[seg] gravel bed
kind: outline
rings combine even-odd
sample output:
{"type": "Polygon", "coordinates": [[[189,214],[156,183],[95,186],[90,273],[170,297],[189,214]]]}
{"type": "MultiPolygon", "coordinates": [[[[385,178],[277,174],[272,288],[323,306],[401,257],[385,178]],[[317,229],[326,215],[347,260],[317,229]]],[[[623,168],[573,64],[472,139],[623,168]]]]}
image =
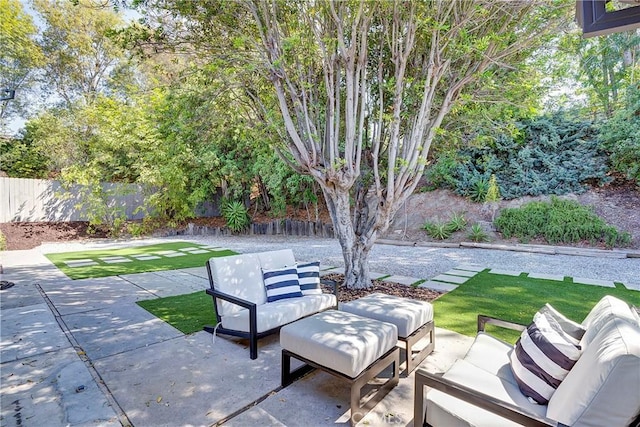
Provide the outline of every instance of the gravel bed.
{"type": "MultiPolygon", "coordinates": [[[[531,273],[562,275],[578,278],[606,280],[636,285],[640,283],[640,258],[625,258],[621,259],[566,255],[553,255],[488,249],[397,246],[388,244],[375,244],[370,255],[370,268],[372,272],[413,277],[419,279],[430,279],[466,263],[482,267],[531,273]]],[[[144,245],[163,241],[184,240],[220,246],[241,253],[246,253],[291,248],[297,260],[304,261],[320,260],[322,267],[343,267],[344,263],[339,243],[335,239],[283,236],[242,236],[224,237],[202,236],[176,236],[160,239],[143,239],[127,241],[130,245],[144,245]]],[[[45,244],[40,247],[41,252],[55,252],[81,250],[89,250],[95,247],[120,246],[126,241],[112,240],[99,243],[65,243],[45,244]]]]}

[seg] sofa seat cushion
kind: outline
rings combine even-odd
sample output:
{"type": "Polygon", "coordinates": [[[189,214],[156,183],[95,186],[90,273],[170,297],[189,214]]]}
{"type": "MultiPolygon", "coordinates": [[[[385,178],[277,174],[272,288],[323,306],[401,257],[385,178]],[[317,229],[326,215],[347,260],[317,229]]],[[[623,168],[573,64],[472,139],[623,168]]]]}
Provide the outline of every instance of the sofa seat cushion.
{"type": "MultiPolygon", "coordinates": [[[[214,285],[216,290],[260,305],[266,303],[266,294],[262,277],[262,272],[257,254],[243,254],[224,257],[214,257],[209,260],[214,285]]],[[[217,311],[220,316],[231,315],[245,309],[235,304],[230,303],[217,298],[217,311]]]]}
{"type": "MultiPolygon", "coordinates": [[[[257,333],[264,332],[279,327],[303,317],[308,316],[319,311],[328,309],[336,305],[336,297],[332,294],[323,294],[319,295],[312,295],[279,300],[257,306],[257,333]]],[[[221,322],[223,327],[229,329],[249,332],[249,310],[245,309],[231,315],[221,317],[221,322]]]]}
{"type": "Polygon", "coordinates": [[[640,326],[637,322],[622,318],[610,317],[595,336],[569,374],[555,392],[548,405],[548,417],[564,424],[574,426],[628,426],[640,410],[640,326]]]}
{"type": "MultiPolygon", "coordinates": [[[[489,426],[493,427],[512,426],[520,425],[469,403],[432,388],[427,394],[426,406],[427,410],[426,421],[432,426],[489,426]]],[[[546,406],[532,404],[520,391],[518,386],[484,370],[464,360],[457,360],[451,368],[444,374],[444,378],[468,387],[498,399],[504,402],[513,404],[532,414],[545,418],[546,406]]]]}
{"type": "Polygon", "coordinates": [[[464,358],[465,361],[474,365],[500,378],[513,384],[517,384],[510,367],[510,356],[514,346],[484,332],[479,332],[476,337],[472,345],[464,358]]]}

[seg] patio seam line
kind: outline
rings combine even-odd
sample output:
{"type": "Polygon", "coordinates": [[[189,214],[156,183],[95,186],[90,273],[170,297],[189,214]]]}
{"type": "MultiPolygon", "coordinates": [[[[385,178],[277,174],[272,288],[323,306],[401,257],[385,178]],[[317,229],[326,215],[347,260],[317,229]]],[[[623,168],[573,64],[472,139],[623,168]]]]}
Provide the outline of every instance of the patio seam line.
{"type": "Polygon", "coordinates": [[[39,283],[35,285],[51,311],[56,321],[78,357],[83,363],[91,375],[97,386],[106,398],[108,402],[113,409],[120,423],[124,426],[133,426],[133,424],[117,401],[104,380],[93,364],[92,360],[87,354],[77,341],[59,312],[48,297],[39,283]],[[82,351],[83,355],[79,355],[78,351],[82,351]]]}

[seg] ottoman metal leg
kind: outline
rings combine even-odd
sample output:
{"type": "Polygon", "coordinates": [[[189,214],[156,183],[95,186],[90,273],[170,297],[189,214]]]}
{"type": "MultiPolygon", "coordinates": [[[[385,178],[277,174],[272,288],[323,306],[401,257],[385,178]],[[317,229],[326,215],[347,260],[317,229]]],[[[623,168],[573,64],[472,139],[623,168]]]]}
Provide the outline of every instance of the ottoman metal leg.
{"type": "Polygon", "coordinates": [[[357,377],[353,378],[332,369],[320,365],[315,362],[284,349],[282,351],[282,364],[281,383],[283,388],[289,385],[296,379],[308,372],[316,368],[347,381],[351,384],[350,399],[350,405],[351,415],[350,422],[352,426],[356,424],[378,403],[383,399],[386,394],[398,384],[399,380],[399,347],[394,347],[369,366],[361,373],[357,377]],[[360,403],[362,396],[362,388],[384,371],[388,366],[392,366],[392,375],[383,384],[379,385],[377,390],[373,396],[361,406],[360,403]],[[290,370],[292,357],[297,359],[305,363],[302,367],[298,368],[292,372],[290,370]]]}
{"type": "Polygon", "coordinates": [[[406,345],[406,362],[405,373],[407,376],[435,349],[435,342],[434,321],[432,320],[419,328],[412,334],[408,337],[405,338],[399,337],[399,340],[404,341],[406,345]],[[414,345],[427,335],[430,335],[430,343],[414,355],[413,349],[414,345]]]}

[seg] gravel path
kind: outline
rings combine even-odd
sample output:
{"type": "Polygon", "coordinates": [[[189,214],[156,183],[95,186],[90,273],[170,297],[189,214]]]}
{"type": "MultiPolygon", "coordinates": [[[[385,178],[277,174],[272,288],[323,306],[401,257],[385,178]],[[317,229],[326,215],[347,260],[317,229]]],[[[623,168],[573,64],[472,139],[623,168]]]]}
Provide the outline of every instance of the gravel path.
{"type": "MultiPolygon", "coordinates": [[[[562,274],[571,277],[619,281],[625,283],[640,283],[640,258],[618,259],[563,255],[552,255],[484,249],[411,247],[382,244],[376,244],[370,255],[370,267],[372,271],[390,274],[414,277],[421,279],[430,279],[461,264],[476,264],[484,267],[533,273],[562,274]]],[[[292,249],[297,259],[304,260],[320,260],[323,265],[344,266],[340,244],[335,239],[318,239],[272,236],[270,237],[196,238],[204,242],[215,244],[240,252],[252,252],[277,249],[287,247],[292,249]]]]}
{"type": "MultiPolygon", "coordinates": [[[[620,259],[562,255],[553,255],[485,249],[412,247],[383,244],[375,244],[370,256],[371,271],[388,274],[414,277],[418,279],[430,279],[461,264],[476,264],[484,267],[533,273],[560,274],[570,277],[618,281],[627,284],[640,284],[640,258],[628,258],[620,259]]],[[[318,259],[325,266],[343,267],[343,259],[338,240],[302,237],[262,236],[221,237],[201,236],[176,236],[171,238],[134,240],[129,244],[144,245],[160,241],[175,240],[187,240],[216,245],[243,253],[255,252],[286,248],[292,248],[296,259],[309,261],[318,259]]],[[[88,250],[94,247],[104,247],[104,242],[100,244],[92,243],[68,243],[46,244],[39,249],[43,252],[53,252],[79,250],[88,250]]],[[[111,243],[122,245],[123,241],[111,243]]]]}

